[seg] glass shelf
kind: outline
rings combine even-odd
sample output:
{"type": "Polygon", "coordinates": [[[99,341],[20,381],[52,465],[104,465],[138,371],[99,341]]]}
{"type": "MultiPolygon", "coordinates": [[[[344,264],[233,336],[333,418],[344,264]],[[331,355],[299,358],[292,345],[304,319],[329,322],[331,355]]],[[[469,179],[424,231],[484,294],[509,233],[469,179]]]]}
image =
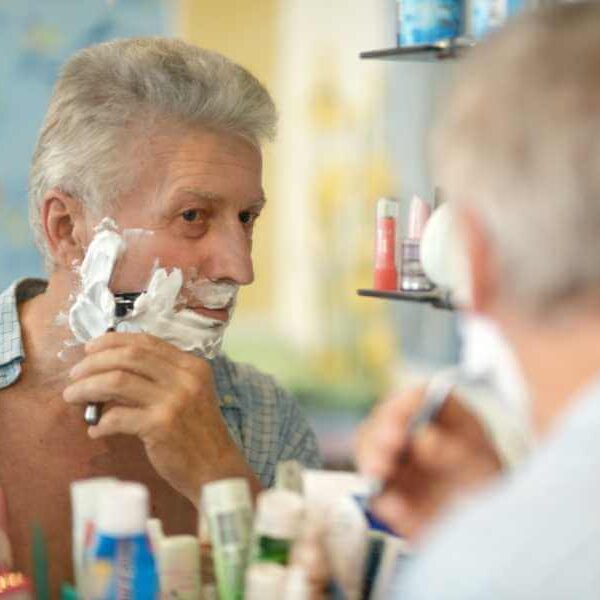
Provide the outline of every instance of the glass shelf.
{"type": "Polygon", "coordinates": [[[436,308],[448,310],[455,310],[451,302],[449,293],[438,290],[434,290],[426,292],[390,291],[385,291],[370,289],[358,289],[356,293],[360,296],[421,303],[429,304],[436,308]]]}
{"type": "Polygon", "coordinates": [[[402,61],[436,62],[440,60],[456,59],[463,55],[465,51],[474,46],[475,42],[463,38],[459,38],[455,40],[440,42],[435,44],[406,47],[399,47],[361,52],[359,56],[362,59],[376,59],[402,61]]]}

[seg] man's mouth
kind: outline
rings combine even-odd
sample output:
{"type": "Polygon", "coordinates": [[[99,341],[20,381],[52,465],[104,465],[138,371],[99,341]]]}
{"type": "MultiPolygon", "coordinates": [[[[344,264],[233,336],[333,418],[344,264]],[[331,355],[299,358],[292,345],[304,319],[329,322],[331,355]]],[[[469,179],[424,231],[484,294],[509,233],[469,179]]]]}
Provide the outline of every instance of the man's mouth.
{"type": "Polygon", "coordinates": [[[213,309],[207,308],[201,305],[193,306],[188,306],[187,308],[199,314],[208,318],[224,322],[226,322],[229,320],[232,307],[233,305],[229,304],[222,308],[217,309],[211,308],[213,309]]]}

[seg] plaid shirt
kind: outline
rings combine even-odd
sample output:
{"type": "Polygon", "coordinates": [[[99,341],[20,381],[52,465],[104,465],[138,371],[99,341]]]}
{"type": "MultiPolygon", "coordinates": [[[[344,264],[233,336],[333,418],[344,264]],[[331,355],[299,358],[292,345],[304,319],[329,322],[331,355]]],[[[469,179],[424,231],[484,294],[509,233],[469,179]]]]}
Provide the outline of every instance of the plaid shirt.
{"type": "MultiPolygon", "coordinates": [[[[233,439],[243,452],[248,462],[265,487],[273,484],[276,464],[281,461],[294,459],[308,467],[319,467],[320,460],[316,439],[294,398],[281,388],[272,377],[265,375],[248,365],[233,362],[222,354],[211,361],[222,414],[233,439]]],[[[21,363],[25,358],[17,307],[19,303],[44,291],[46,284],[43,280],[26,279],[13,284],[0,295],[0,390],[16,382],[21,374],[21,363]]]]}

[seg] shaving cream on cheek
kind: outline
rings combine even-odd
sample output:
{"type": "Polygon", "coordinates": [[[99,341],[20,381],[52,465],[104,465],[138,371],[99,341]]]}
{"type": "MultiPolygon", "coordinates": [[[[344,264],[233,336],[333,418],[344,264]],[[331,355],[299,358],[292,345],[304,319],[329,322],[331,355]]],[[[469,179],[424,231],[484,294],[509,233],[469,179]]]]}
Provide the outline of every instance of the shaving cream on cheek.
{"type": "Polygon", "coordinates": [[[181,269],[173,268],[170,272],[156,266],[145,291],[137,298],[132,312],[117,320],[115,316],[115,298],[109,287],[116,261],[126,252],[130,254],[129,238],[138,238],[148,232],[144,230],[125,230],[120,236],[115,222],[106,217],[95,230],[96,234],[87,251],[79,272],[82,282],[82,288],[69,312],[69,325],[77,340],[82,343],[104,334],[109,328],[114,327],[119,331],[142,331],[156,336],[175,345],[182,350],[196,353],[207,358],[213,358],[219,350],[228,321],[212,319],[180,306],[186,303],[184,296],[193,296],[193,301],[187,300],[188,304],[196,303],[210,309],[232,308],[238,287],[234,284],[203,281],[186,284],[186,293],[182,295],[183,277],[181,269]]]}
{"type": "Polygon", "coordinates": [[[136,300],[133,310],[117,327],[118,331],[129,330],[133,327],[156,336],[175,345],[183,351],[196,352],[207,358],[213,358],[219,351],[227,323],[201,315],[189,309],[175,310],[178,304],[183,283],[183,276],[180,269],[174,267],[169,274],[166,269],[160,268],[155,271],[146,291],[136,300]]]}
{"type": "Polygon", "coordinates": [[[79,270],[82,288],[69,312],[68,320],[70,328],[78,341],[82,343],[101,335],[114,325],[115,299],[109,288],[110,280],[115,263],[125,250],[125,244],[122,238],[116,231],[117,226],[113,220],[105,217],[95,230],[96,234],[87,250],[84,260],[79,270]]]}

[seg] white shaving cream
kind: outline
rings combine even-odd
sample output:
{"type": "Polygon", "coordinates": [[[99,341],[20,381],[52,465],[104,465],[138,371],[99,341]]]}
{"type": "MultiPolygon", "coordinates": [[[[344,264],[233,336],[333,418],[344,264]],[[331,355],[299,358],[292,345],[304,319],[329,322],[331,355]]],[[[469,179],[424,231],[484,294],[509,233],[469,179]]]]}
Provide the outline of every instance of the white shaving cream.
{"type": "Polygon", "coordinates": [[[122,238],[116,231],[117,227],[115,221],[105,217],[95,229],[96,233],[87,251],[79,272],[80,272],[82,288],[69,312],[69,326],[78,341],[83,343],[101,335],[114,326],[115,318],[115,299],[109,288],[110,280],[115,263],[125,249],[125,244],[122,238]]]}
{"type": "MultiPolygon", "coordinates": [[[[225,329],[229,322],[209,318],[187,308],[179,308],[183,301],[180,293],[183,286],[183,276],[180,269],[175,268],[168,272],[163,268],[155,268],[146,290],[136,299],[132,312],[115,322],[115,297],[108,287],[115,263],[126,249],[125,239],[130,232],[137,236],[142,230],[125,230],[122,236],[117,233],[114,221],[105,218],[96,229],[96,234],[89,247],[80,270],[82,288],[69,312],[69,325],[77,340],[83,343],[106,332],[111,327],[116,327],[117,331],[142,331],[156,336],[173,344],[184,351],[197,353],[208,358],[213,358],[220,349],[225,329]]],[[[228,283],[217,283],[204,280],[185,283],[189,302],[210,309],[228,309],[230,316],[235,302],[238,286],[228,283]]]]}

